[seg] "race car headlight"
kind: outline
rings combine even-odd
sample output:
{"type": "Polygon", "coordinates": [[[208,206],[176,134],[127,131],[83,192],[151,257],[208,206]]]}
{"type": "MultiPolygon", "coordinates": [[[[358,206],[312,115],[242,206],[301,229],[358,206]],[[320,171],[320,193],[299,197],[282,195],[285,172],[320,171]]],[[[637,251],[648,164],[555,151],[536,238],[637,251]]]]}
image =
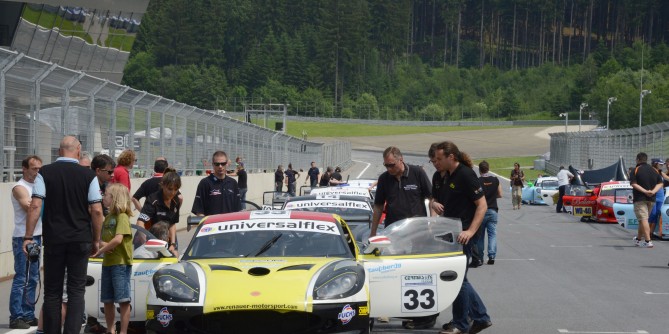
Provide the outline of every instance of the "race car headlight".
{"type": "Polygon", "coordinates": [[[344,298],[355,294],[363,288],[365,280],[365,272],[363,268],[355,262],[346,260],[334,263],[327,266],[320,274],[316,281],[313,294],[313,298],[319,300],[344,298]]]}
{"type": "Polygon", "coordinates": [[[601,204],[602,206],[611,208],[613,207],[613,203],[612,201],[607,199],[603,199],[601,202],[601,204]]]}
{"type": "Polygon", "coordinates": [[[183,272],[172,269],[161,269],[153,275],[153,283],[157,297],[166,301],[177,302],[197,302],[199,299],[199,284],[196,277],[192,278],[183,273],[183,272]]]}

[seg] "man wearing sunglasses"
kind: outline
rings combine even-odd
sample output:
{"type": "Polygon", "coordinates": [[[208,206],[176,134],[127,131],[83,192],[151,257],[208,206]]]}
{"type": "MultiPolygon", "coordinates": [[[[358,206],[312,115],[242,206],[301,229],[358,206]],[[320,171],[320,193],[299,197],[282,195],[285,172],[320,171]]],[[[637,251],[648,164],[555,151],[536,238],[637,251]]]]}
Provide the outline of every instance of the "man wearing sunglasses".
{"type": "Polygon", "coordinates": [[[227,171],[226,167],[229,163],[227,154],[223,151],[216,151],[212,157],[213,172],[199,182],[192,208],[192,213],[199,216],[236,212],[241,210],[241,204],[239,188],[237,181],[230,177],[227,177],[227,171]]]}

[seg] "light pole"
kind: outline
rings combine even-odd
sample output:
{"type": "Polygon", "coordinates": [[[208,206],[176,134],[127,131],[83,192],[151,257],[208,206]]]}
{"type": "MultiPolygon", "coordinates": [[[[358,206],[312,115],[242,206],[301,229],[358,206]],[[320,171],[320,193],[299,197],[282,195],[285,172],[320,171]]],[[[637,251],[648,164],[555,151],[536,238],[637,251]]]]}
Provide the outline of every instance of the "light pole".
{"type": "Polygon", "coordinates": [[[582,114],[582,110],[587,107],[588,107],[588,104],[584,102],[582,103],[581,104],[579,110],[579,132],[581,132],[581,126],[582,114]]]}
{"type": "Polygon", "coordinates": [[[568,113],[564,112],[566,113],[560,113],[559,116],[561,117],[565,117],[565,134],[567,133],[568,121],[568,113]]]}
{"type": "Polygon", "coordinates": [[[608,98],[607,109],[607,124],[606,129],[609,130],[609,118],[610,106],[612,103],[613,102],[617,101],[617,98],[615,97],[610,97],[608,98]]]}
{"type": "Polygon", "coordinates": [[[643,99],[646,95],[651,93],[651,90],[642,90],[640,94],[640,103],[639,122],[639,146],[640,148],[641,136],[642,116],[643,99]]]}

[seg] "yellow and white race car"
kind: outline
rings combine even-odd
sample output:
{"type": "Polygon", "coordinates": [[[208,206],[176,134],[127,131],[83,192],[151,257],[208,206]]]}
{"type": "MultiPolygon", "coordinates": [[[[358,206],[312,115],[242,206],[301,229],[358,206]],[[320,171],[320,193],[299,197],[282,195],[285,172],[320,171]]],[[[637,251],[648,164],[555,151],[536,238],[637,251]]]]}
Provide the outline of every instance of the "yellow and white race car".
{"type": "Polygon", "coordinates": [[[385,234],[371,238],[363,253],[353,239],[346,223],[337,215],[324,213],[292,211],[252,211],[210,216],[201,220],[179,263],[166,266],[156,271],[148,290],[146,318],[147,333],[369,333],[372,317],[382,316],[404,318],[432,315],[449,307],[460,290],[466,267],[466,259],[456,241],[461,222],[444,218],[414,218],[398,222],[385,230],[385,234]]]}

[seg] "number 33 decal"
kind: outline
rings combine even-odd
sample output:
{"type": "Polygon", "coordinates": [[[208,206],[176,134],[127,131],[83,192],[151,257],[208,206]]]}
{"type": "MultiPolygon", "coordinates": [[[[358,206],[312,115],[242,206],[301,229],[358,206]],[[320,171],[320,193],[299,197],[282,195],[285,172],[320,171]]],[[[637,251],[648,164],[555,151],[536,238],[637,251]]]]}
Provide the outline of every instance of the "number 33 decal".
{"type": "Polygon", "coordinates": [[[410,289],[405,291],[403,301],[404,301],[403,305],[405,309],[410,311],[415,310],[420,307],[421,308],[427,310],[434,308],[436,303],[434,298],[435,292],[431,289],[424,289],[419,292],[416,290],[410,289]]]}

